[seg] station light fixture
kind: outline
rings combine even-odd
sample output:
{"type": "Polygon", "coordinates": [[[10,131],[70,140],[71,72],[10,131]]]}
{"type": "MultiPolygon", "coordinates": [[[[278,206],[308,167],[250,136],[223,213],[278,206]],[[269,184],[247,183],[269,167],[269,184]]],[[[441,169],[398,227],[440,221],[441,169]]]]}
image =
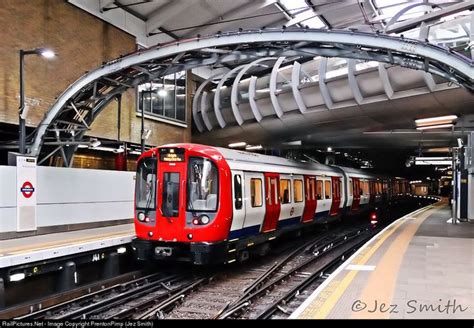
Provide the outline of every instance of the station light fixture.
{"type": "Polygon", "coordinates": [[[228,143],[228,147],[231,148],[242,148],[248,145],[247,144],[246,142],[238,142],[229,144],[228,143]]]}
{"type": "Polygon", "coordinates": [[[101,141],[100,141],[96,139],[91,139],[90,143],[90,147],[92,148],[96,148],[101,145],[101,141]]]}
{"type": "Polygon", "coordinates": [[[332,152],[333,151],[332,147],[327,147],[327,152],[332,152]]]}
{"type": "Polygon", "coordinates": [[[55,52],[49,49],[44,48],[40,48],[39,50],[38,48],[38,53],[42,56],[48,59],[54,58],[56,56],[55,52]]]}
{"type": "Polygon", "coordinates": [[[165,89],[160,89],[158,92],[158,96],[162,97],[166,97],[168,93],[167,92],[165,89]]]}
{"type": "Polygon", "coordinates": [[[445,116],[441,116],[428,118],[418,119],[414,120],[417,127],[433,126],[440,125],[452,124],[458,117],[457,115],[449,115],[445,116]]]}
{"type": "Polygon", "coordinates": [[[247,145],[246,148],[246,150],[259,150],[263,149],[263,146],[261,145],[247,145]]]}
{"type": "Polygon", "coordinates": [[[415,129],[419,130],[428,130],[435,129],[448,128],[453,127],[453,124],[449,123],[451,124],[442,124],[436,125],[424,126],[420,126],[415,129]]]}

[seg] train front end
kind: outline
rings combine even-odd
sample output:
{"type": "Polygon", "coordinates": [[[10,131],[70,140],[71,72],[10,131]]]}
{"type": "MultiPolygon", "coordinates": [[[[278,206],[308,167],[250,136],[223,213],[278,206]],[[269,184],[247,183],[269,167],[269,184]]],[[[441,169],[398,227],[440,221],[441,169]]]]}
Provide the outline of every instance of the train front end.
{"type": "Polygon", "coordinates": [[[135,201],[135,225],[136,237],[132,242],[137,258],[144,261],[157,260],[189,261],[196,264],[224,263],[227,253],[227,240],[232,218],[230,176],[230,170],[224,158],[215,148],[201,145],[179,144],[155,148],[143,154],[139,159],[137,166],[135,201]]]}

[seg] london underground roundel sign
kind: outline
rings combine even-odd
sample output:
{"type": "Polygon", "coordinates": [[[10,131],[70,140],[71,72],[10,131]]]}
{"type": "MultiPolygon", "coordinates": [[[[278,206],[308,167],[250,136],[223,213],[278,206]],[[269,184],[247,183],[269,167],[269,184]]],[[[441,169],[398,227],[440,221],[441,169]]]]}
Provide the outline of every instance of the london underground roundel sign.
{"type": "Polygon", "coordinates": [[[33,194],[35,190],[31,182],[27,181],[25,181],[20,189],[20,190],[22,194],[25,198],[30,198],[33,194]]]}

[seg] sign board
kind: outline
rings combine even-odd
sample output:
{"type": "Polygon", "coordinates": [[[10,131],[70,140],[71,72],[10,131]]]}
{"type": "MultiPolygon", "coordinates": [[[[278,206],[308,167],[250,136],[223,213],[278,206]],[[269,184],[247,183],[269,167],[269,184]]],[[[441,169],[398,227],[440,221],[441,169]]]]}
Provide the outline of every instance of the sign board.
{"type": "Polygon", "coordinates": [[[16,156],[16,194],[17,216],[17,232],[36,230],[37,226],[36,210],[37,202],[37,190],[36,167],[36,158],[24,156],[16,156]]]}
{"type": "Polygon", "coordinates": [[[185,150],[181,148],[160,148],[159,151],[160,157],[160,161],[165,162],[184,162],[185,160],[185,150]]]}

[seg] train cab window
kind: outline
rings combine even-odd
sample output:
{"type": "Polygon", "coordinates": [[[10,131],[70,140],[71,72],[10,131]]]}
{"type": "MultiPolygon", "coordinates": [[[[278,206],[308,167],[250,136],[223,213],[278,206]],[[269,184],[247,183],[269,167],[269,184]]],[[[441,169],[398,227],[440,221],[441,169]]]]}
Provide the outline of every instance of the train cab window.
{"type": "Polygon", "coordinates": [[[351,180],[353,179],[349,180],[349,196],[351,196],[352,198],[353,194],[353,190],[354,186],[353,184],[353,180],[351,180]]]}
{"type": "Polygon", "coordinates": [[[190,158],[188,169],[187,205],[187,211],[216,211],[218,203],[218,170],[214,163],[210,160],[203,158],[190,158]]]}
{"type": "Polygon", "coordinates": [[[294,192],[294,201],[295,203],[302,202],[303,200],[303,184],[302,180],[294,180],[294,188],[293,186],[294,192]]]}
{"type": "Polygon", "coordinates": [[[331,199],[331,181],[327,180],[323,182],[325,182],[325,192],[324,196],[325,194],[325,199],[331,199]]]}
{"type": "Polygon", "coordinates": [[[280,182],[280,190],[279,188],[280,193],[279,194],[281,203],[284,204],[290,203],[290,180],[286,179],[281,179],[280,182]]]}
{"type": "Polygon", "coordinates": [[[163,182],[162,201],[161,208],[162,212],[165,217],[175,217],[179,216],[179,203],[180,175],[179,173],[171,172],[165,172],[163,175],[163,182]]]}
{"type": "Polygon", "coordinates": [[[320,200],[322,199],[323,195],[323,182],[321,180],[317,180],[317,199],[320,200]]]}
{"type": "Polygon", "coordinates": [[[261,207],[263,203],[262,200],[262,180],[260,179],[255,179],[255,178],[250,180],[250,186],[251,202],[251,206],[254,207],[261,207]]]}
{"type": "Polygon", "coordinates": [[[147,157],[139,161],[137,168],[136,183],[135,200],[137,209],[150,210],[156,209],[156,158],[151,157],[147,157]]]}
{"type": "Polygon", "coordinates": [[[241,209],[243,201],[242,200],[242,180],[241,175],[235,175],[234,178],[234,205],[235,209],[241,209]]]}

